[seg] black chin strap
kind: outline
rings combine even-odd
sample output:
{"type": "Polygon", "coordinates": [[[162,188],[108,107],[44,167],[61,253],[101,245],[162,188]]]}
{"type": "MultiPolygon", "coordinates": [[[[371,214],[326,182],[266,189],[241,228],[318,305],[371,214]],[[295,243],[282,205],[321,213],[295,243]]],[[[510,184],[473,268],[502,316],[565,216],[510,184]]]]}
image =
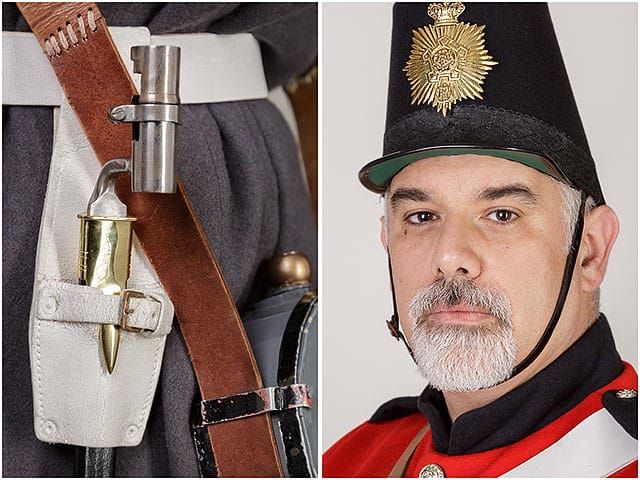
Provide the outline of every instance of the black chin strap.
{"type": "Polygon", "coordinates": [[[390,319],[386,322],[392,336],[398,340],[403,342],[415,363],[413,352],[400,329],[398,313],[397,312],[397,305],[395,291],[394,281],[393,277],[390,253],[387,247],[388,264],[391,286],[393,309],[393,313],[390,319]]]}
{"type": "MultiPolygon", "coordinates": [[[[541,353],[549,341],[559,320],[568,294],[581,241],[584,224],[584,213],[587,196],[581,192],[581,200],[578,218],[574,230],[569,252],[567,257],[561,286],[554,310],[545,330],[536,345],[526,357],[514,368],[510,377],[504,380],[505,381],[517,375],[526,369],[541,353]]],[[[390,320],[386,322],[392,336],[404,343],[414,361],[415,359],[412,351],[400,329],[398,316],[394,282],[392,270],[391,259],[389,249],[387,249],[389,273],[390,275],[393,306],[393,313],[390,320]]]]}
{"type": "Polygon", "coordinates": [[[579,212],[566,262],[561,286],[554,310],[545,330],[535,346],[527,356],[514,369],[510,378],[515,376],[527,368],[541,353],[549,341],[558,322],[562,312],[567,296],[569,290],[580,245],[583,231],[586,199],[586,195],[581,192],[581,200],[579,212]]]}

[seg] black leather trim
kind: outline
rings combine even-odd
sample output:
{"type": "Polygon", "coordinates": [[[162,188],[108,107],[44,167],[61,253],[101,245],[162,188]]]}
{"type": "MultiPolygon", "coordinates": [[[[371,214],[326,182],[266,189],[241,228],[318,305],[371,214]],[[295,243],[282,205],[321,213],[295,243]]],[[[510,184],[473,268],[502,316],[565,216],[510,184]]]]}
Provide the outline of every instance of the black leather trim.
{"type": "Polygon", "coordinates": [[[100,448],[78,447],[77,452],[77,469],[76,476],[87,478],[109,478],[115,476],[115,449],[111,448],[100,448]]]}
{"type": "Polygon", "coordinates": [[[192,429],[192,437],[194,442],[200,476],[203,478],[217,478],[218,474],[214,454],[211,447],[211,444],[207,428],[194,426],[192,429]]]}

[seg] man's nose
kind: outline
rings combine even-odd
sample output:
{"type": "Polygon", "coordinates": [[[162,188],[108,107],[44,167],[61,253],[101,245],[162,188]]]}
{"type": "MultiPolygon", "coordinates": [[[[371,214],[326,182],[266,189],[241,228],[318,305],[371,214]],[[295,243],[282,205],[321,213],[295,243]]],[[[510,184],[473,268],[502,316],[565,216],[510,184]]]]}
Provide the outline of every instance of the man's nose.
{"type": "Polygon", "coordinates": [[[469,279],[479,277],[481,270],[481,262],[476,250],[478,243],[475,235],[473,222],[466,218],[456,218],[452,216],[445,219],[442,224],[433,253],[432,266],[435,276],[451,279],[459,275],[469,279]]]}

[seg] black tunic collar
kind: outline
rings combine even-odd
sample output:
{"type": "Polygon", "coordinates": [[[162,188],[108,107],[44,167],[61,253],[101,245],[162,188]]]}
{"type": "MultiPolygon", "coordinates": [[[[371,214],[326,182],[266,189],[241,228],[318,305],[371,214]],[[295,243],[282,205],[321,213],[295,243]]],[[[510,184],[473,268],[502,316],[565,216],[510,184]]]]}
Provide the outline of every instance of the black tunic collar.
{"type": "Polygon", "coordinates": [[[454,455],[475,453],[501,447],[518,441],[547,425],[574,407],[592,392],[612,381],[621,373],[623,366],[606,319],[602,314],[582,337],[552,363],[527,382],[487,405],[461,415],[452,425],[448,413],[443,395],[440,391],[427,387],[420,396],[417,403],[418,409],[429,419],[434,445],[438,452],[454,455]]]}

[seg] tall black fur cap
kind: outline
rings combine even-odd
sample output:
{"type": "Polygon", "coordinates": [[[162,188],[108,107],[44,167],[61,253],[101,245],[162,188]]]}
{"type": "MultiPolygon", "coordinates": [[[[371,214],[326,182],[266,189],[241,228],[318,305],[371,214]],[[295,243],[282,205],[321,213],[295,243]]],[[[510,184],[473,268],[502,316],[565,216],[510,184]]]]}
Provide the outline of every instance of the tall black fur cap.
{"type": "Polygon", "coordinates": [[[394,5],[394,11],[387,112],[383,157],[368,164],[360,172],[360,181],[370,190],[383,193],[394,175],[409,163],[431,156],[473,152],[498,156],[523,163],[556,177],[593,197],[597,205],[605,203],[595,166],[570,85],[547,5],[540,3],[481,3],[469,2],[458,19],[460,23],[484,25],[484,47],[495,63],[484,78],[482,99],[461,99],[444,115],[428,103],[412,105],[411,86],[403,69],[411,53],[413,30],[434,23],[427,13],[429,3],[402,3],[394,5]],[[536,156],[543,157],[546,167],[536,160],[536,156]]]}

